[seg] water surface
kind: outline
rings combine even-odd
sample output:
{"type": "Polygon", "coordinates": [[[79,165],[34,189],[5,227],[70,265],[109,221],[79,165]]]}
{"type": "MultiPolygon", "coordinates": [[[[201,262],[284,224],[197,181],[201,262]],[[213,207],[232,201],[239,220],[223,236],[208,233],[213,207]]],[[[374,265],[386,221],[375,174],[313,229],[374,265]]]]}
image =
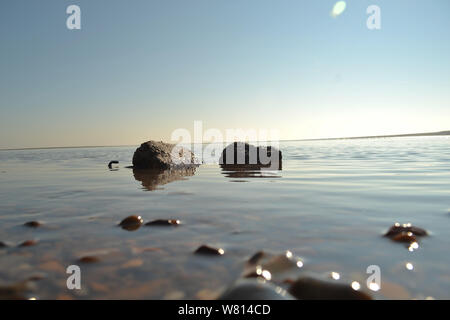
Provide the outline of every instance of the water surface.
{"type": "Polygon", "coordinates": [[[200,166],[194,174],[181,177],[144,175],[127,168],[136,147],[118,147],[0,151],[0,240],[10,246],[0,250],[0,285],[15,283],[36,275],[44,277],[35,284],[33,296],[41,299],[80,298],[168,299],[173,298],[201,299],[214,297],[241,275],[246,260],[256,251],[263,250],[279,253],[289,250],[303,258],[305,270],[319,274],[340,273],[343,281],[365,282],[367,265],[379,265],[382,273],[381,291],[372,293],[377,298],[450,298],[449,212],[450,204],[450,141],[448,137],[414,137],[377,139],[282,142],[283,170],[275,172],[228,172],[215,165],[200,166]],[[420,248],[410,253],[403,244],[393,242],[381,235],[395,222],[414,224],[429,231],[431,236],[420,238],[420,248]],[[133,214],[141,215],[146,222],[155,219],[180,219],[184,224],[176,228],[162,228],[142,227],[132,233],[116,226],[122,219],[133,214]],[[80,264],[82,272],[82,291],[69,291],[66,286],[66,266],[80,264]],[[213,258],[194,255],[193,251],[202,244],[225,248],[225,255],[213,258]],[[81,264],[76,260],[85,255],[96,255],[101,261],[91,264],[81,264]],[[44,221],[44,226],[34,229],[24,227],[23,223],[32,220],[44,221]],[[39,240],[36,246],[19,248],[17,244],[30,239],[39,240]],[[118,170],[108,170],[107,163],[111,160],[120,160],[118,170]],[[409,262],[414,266],[412,271],[404,266],[409,262]]]}

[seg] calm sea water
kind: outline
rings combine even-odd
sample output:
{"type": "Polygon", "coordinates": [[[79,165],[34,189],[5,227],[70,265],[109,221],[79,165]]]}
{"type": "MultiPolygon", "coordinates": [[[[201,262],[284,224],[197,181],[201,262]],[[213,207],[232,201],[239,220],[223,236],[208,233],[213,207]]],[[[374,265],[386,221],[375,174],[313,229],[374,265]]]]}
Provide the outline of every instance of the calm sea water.
{"type": "Polygon", "coordinates": [[[368,276],[365,271],[370,264],[381,267],[381,291],[371,293],[377,298],[450,298],[450,234],[450,137],[417,137],[356,140],[282,142],[283,171],[268,173],[223,172],[218,166],[206,165],[197,169],[195,175],[182,178],[167,176],[147,176],[128,170],[135,147],[0,151],[0,240],[10,246],[0,250],[0,285],[15,283],[36,275],[44,277],[35,284],[32,295],[38,298],[144,298],[168,299],[173,298],[213,298],[242,274],[245,261],[255,252],[261,250],[278,253],[290,250],[304,260],[304,270],[318,274],[339,273],[343,281],[358,281],[363,284],[368,276]],[[395,222],[410,223],[429,230],[430,236],[419,239],[420,248],[410,253],[403,244],[393,242],[381,235],[395,222]],[[116,226],[119,221],[131,214],[141,215],[144,220],[176,218],[184,223],[178,228],[143,227],[131,233],[116,226]],[[82,291],[71,291],[66,288],[66,266],[79,264],[82,272],[82,291]],[[192,253],[201,243],[225,248],[225,255],[218,257],[203,257],[192,253]],[[99,262],[81,265],[76,260],[88,254],[101,258],[99,262]],[[42,227],[33,230],[22,224],[32,220],[45,222],[42,227]],[[35,246],[20,248],[16,245],[31,238],[39,241],[35,246]],[[111,160],[120,160],[118,170],[110,171],[106,165],[111,160]],[[413,266],[412,271],[405,267],[408,262],[413,266]]]}

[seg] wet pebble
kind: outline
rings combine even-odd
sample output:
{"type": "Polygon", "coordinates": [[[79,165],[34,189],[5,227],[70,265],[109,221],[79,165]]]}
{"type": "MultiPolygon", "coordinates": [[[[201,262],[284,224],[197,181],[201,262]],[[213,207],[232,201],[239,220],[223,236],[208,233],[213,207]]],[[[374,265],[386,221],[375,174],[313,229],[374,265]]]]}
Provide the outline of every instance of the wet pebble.
{"type": "Polygon", "coordinates": [[[148,226],[177,226],[181,224],[180,220],[174,219],[165,220],[163,219],[158,219],[146,223],[145,225],[148,226]]]}
{"type": "Polygon", "coordinates": [[[84,263],[95,263],[100,261],[101,260],[97,257],[93,256],[84,256],[79,259],[79,262],[84,263]]]}
{"type": "Polygon", "coordinates": [[[37,244],[37,241],[35,240],[27,240],[25,241],[20,244],[19,243],[19,247],[26,247],[33,246],[37,244]]]}
{"type": "Polygon", "coordinates": [[[287,291],[297,299],[314,300],[371,300],[372,298],[370,295],[364,292],[354,289],[349,285],[316,279],[308,277],[302,277],[293,282],[287,291]]]}
{"type": "Polygon", "coordinates": [[[37,221],[31,221],[24,223],[24,226],[34,228],[40,227],[42,224],[41,222],[37,221]]]}
{"type": "Polygon", "coordinates": [[[264,251],[259,251],[255,253],[248,261],[249,264],[257,264],[259,260],[260,261],[263,258],[265,254],[264,251]]]}
{"type": "Polygon", "coordinates": [[[137,229],[142,225],[143,221],[142,217],[141,216],[131,215],[121,221],[119,224],[123,229],[130,231],[136,230],[137,229]]]}
{"type": "Polygon", "coordinates": [[[31,276],[26,280],[31,281],[39,281],[46,278],[46,275],[44,274],[35,274],[31,276]]]}
{"type": "Polygon", "coordinates": [[[27,298],[27,292],[28,292],[32,289],[30,284],[27,280],[22,282],[17,283],[10,285],[4,286],[0,286],[0,300],[26,300],[27,298]]]}
{"type": "Polygon", "coordinates": [[[240,280],[235,284],[224,292],[218,299],[221,300],[289,300],[294,299],[291,295],[281,288],[274,285],[268,282],[259,280],[240,280]]]}
{"type": "Polygon", "coordinates": [[[226,252],[221,248],[216,248],[205,245],[202,245],[193,253],[197,254],[212,255],[217,255],[219,256],[224,254],[226,252]]]}
{"type": "Polygon", "coordinates": [[[427,236],[428,232],[424,229],[414,226],[410,224],[401,224],[397,223],[390,227],[390,229],[386,232],[385,236],[390,237],[394,237],[400,234],[405,233],[411,233],[416,236],[427,236]]]}
{"type": "Polygon", "coordinates": [[[275,255],[261,251],[253,255],[248,262],[243,274],[245,278],[259,277],[277,282],[288,276],[297,274],[303,266],[303,261],[289,250],[284,253],[279,255],[275,255]]]}
{"type": "Polygon", "coordinates": [[[392,240],[398,242],[408,243],[412,243],[417,242],[417,240],[415,236],[410,232],[403,232],[401,233],[391,237],[392,240]]]}

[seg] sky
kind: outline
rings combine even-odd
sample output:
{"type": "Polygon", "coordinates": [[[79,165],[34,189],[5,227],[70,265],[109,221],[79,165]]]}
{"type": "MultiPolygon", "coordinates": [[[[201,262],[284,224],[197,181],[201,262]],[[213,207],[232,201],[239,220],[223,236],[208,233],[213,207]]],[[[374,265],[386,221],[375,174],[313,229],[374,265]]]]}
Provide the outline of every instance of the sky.
{"type": "Polygon", "coordinates": [[[394,134],[450,130],[450,0],[421,1],[415,0],[349,0],[343,13],[335,17],[331,13],[336,0],[109,0],[1,0],[0,8],[0,148],[118,145],[135,145],[151,139],[169,141],[174,130],[184,128],[193,131],[194,121],[202,121],[204,129],[215,128],[223,132],[233,128],[279,130],[281,140],[394,134]],[[381,10],[381,30],[369,30],[366,25],[368,5],[378,5],[381,10]],[[66,8],[74,4],[81,8],[81,30],[68,30],[66,8]]]}

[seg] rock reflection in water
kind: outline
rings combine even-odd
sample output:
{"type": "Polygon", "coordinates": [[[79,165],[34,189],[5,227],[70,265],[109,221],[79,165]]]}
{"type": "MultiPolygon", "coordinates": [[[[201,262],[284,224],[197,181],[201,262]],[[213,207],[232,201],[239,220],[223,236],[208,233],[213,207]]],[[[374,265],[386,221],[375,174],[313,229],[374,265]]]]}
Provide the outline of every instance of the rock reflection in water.
{"type": "Polygon", "coordinates": [[[140,181],[142,185],[146,190],[151,191],[158,189],[158,186],[163,185],[179,180],[185,180],[186,178],[195,174],[196,169],[194,166],[193,168],[175,169],[164,170],[142,169],[137,169],[133,168],[133,174],[136,181],[140,181]]]}
{"type": "Polygon", "coordinates": [[[226,165],[222,164],[221,167],[223,175],[229,178],[281,178],[280,171],[282,170],[269,170],[259,165],[247,165],[249,164],[241,165],[226,165]]]}

